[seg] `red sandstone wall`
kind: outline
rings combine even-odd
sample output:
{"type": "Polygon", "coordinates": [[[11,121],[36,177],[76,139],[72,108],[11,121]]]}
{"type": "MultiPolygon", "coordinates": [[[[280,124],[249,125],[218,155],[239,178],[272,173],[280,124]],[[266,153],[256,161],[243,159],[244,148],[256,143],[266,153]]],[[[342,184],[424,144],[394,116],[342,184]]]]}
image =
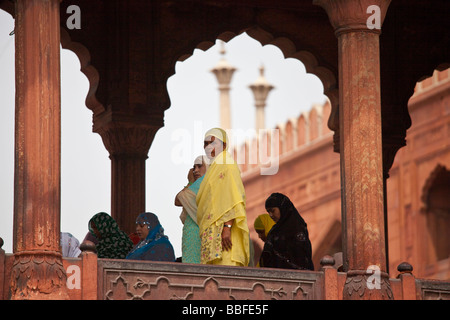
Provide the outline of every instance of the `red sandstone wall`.
{"type": "MultiPolygon", "coordinates": [[[[340,245],[340,187],[339,154],[333,152],[332,133],[326,125],[330,112],[330,106],[328,102],[323,106],[316,106],[307,114],[303,114],[297,119],[291,119],[284,125],[277,126],[280,131],[280,150],[279,171],[274,175],[261,175],[258,166],[244,164],[240,166],[246,191],[247,203],[247,213],[252,239],[256,246],[256,255],[258,256],[263,244],[254,230],[253,223],[256,217],[260,214],[265,213],[264,203],[266,198],[273,192],[280,192],[286,194],[293,202],[307,223],[313,248],[313,259],[317,271],[320,266],[319,261],[324,255],[336,253],[328,250],[335,246],[336,240],[340,245]]],[[[335,250],[341,251],[340,247],[335,250]]]]}
{"type": "MultiPolygon", "coordinates": [[[[388,195],[390,268],[395,270],[397,265],[403,261],[408,261],[413,265],[415,277],[445,280],[450,279],[450,251],[445,259],[437,260],[432,231],[428,226],[429,214],[424,210],[425,204],[423,198],[427,182],[436,166],[443,165],[450,171],[450,68],[442,72],[436,71],[434,75],[417,85],[415,94],[410,99],[409,108],[412,121],[412,125],[407,134],[407,146],[399,150],[391,169],[387,187],[388,195]]],[[[448,237],[442,235],[439,241],[449,241],[448,237]]],[[[450,216],[447,211],[447,222],[450,216]]],[[[447,205],[449,200],[447,194],[447,205]]]]}
{"type": "MultiPolygon", "coordinates": [[[[399,150],[391,170],[387,185],[388,213],[389,251],[390,274],[394,278],[397,274],[397,265],[406,260],[413,265],[415,277],[446,280],[450,279],[450,259],[437,261],[430,231],[427,227],[427,214],[421,211],[424,205],[421,199],[427,181],[438,164],[445,165],[450,171],[450,68],[434,75],[418,84],[409,104],[412,125],[407,134],[407,146],[399,150]]],[[[254,231],[253,222],[257,215],[264,213],[264,200],[273,192],[281,192],[290,197],[307,223],[313,248],[313,257],[316,269],[320,268],[319,261],[325,255],[340,251],[340,227],[341,215],[339,154],[333,152],[332,134],[326,124],[331,110],[328,102],[323,106],[316,106],[309,112],[280,126],[280,167],[277,175],[267,176],[260,175],[258,166],[240,165],[247,196],[247,212],[252,239],[259,248],[263,245],[254,231]]]]}

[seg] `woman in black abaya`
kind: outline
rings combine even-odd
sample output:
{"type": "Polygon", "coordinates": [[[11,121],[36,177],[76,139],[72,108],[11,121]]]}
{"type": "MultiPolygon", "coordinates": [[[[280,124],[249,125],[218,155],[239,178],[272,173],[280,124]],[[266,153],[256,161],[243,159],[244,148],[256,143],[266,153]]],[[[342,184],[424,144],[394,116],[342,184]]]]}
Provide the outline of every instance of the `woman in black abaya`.
{"type": "Polygon", "coordinates": [[[270,231],[267,237],[260,260],[260,266],[265,267],[289,269],[294,269],[313,270],[311,242],[310,242],[306,223],[300,215],[295,207],[288,197],[280,193],[273,193],[266,201],[265,206],[267,211],[271,217],[276,223],[270,231]]]}

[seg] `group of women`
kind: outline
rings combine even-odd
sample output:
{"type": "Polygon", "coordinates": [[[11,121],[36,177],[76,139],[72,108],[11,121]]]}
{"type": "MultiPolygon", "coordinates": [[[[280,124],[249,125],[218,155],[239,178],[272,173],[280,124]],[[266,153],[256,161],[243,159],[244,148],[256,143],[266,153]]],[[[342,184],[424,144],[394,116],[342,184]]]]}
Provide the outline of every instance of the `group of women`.
{"type": "Polygon", "coordinates": [[[182,207],[182,221],[184,221],[182,244],[182,261],[185,262],[220,265],[243,266],[248,266],[250,259],[249,231],[245,209],[245,191],[240,175],[240,171],[237,165],[227,150],[228,139],[225,131],[219,128],[214,128],[206,132],[204,142],[205,156],[197,157],[193,170],[193,179],[189,181],[191,185],[179,192],[176,197],[175,204],[182,207]],[[184,220],[184,216],[193,217],[189,219],[184,220]],[[192,228],[192,221],[197,222],[192,228]]]}
{"type": "MultiPolygon", "coordinates": [[[[174,204],[182,207],[182,213],[180,217],[184,224],[182,242],[182,262],[245,266],[249,265],[252,259],[251,250],[251,244],[245,209],[245,193],[238,167],[226,150],[228,140],[225,131],[219,128],[213,128],[206,133],[204,144],[206,157],[202,156],[196,158],[193,169],[188,174],[189,185],[178,193],[174,204]]],[[[280,193],[273,193],[266,201],[265,206],[268,214],[259,216],[255,221],[255,231],[262,231],[260,236],[265,243],[261,256],[257,265],[264,267],[313,270],[312,252],[306,223],[288,197],[280,193]]]]}
{"type": "MultiPolygon", "coordinates": [[[[96,213],[89,221],[88,226],[89,231],[86,236],[83,242],[87,244],[94,244],[99,258],[120,259],[145,260],[162,261],[175,261],[175,256],[173,248],[161,225],[157,216],[150,212],[146,212],[139,215],[136,219],[136,234],[128,235],[120,229],[117,223],[112,216],[104,212],[96,213]]],[[[66,242],[62,242],[63,254],[67,251],[66,246],[71,246],[71,244],[66,242]]]]}
{"type": "MultiPolygon", "coordinates": [[[[183,224],[182,241],[182,262],[222,265],[243,266],[252,265],[251,244],[245,208],[245,193],[238,166],[227,151],[228,138],[224,130],[214,127],[205,134],[204,147],[206,156],[200,156],[195,159],[193,167],[188,174],[188,184],[175,196],[175,205],[183,208],[180,217],[183,224]]],[[[279,193],[274,193],[267,198],[265,205],[268,214],[262,215],[255,220],[254,226],[265,244],[258,265],[262,267],[269,267],[293,269],[314,269],[311,257],[311,247],[306,224],[288,197],[279,193]]],[[[113,218],[106,213],[100,212],[89,220],[89,232],[84,242],[92,241],[96,245],[98,258],[113,258],[138,260],[175,261],[174,250],[156,215],[149,212],[140,214],[136,220],[136,234],[138,238],[134,243],[128,235],[121,231],[113,218]]]]}

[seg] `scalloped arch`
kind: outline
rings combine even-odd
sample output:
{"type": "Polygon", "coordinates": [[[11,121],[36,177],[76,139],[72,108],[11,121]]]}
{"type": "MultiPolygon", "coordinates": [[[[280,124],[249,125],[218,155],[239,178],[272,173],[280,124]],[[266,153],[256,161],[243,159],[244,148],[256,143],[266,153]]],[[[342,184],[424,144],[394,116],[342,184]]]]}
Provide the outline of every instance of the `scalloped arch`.
{"type": "Polygon", "coordinates": [[[80,43],[73,41],[68,33],[65,29],[61,28],[60,32],[61,34],[61,44],[62,48],[67,49],[75,53],[78,58],[80,62],[80,71],[87,77],[89,84],[89,89],[85,101],[86,107],[91,110],[94,114],[98,114],[105,111],[105,106],[97,100],[96,95],[98,84],[100,79],[99,74],[97,70],[91,63],[91,56],[88,49],[80,43]]]}
{"type": "Polygon", "coordinates": [[[450,62],[439,63],[436,67],[430,69],[430,67],[427,72],[419,78],[418,77],[417,82],[423,81],[424,80],[430,77],[432,77],[435,70],[442,71],[446,69],[450,68],[450,62]]]}
{"type": "Polygon", "coordinates": [[[335,131],[337,127],[332,119],[337,113],[337,108],[339,100],[339,91],[337,85],[336,75],[329,69],[323,66],[320,66],[317,59],[313,53],[309,51],[303,50],[298,51],[294,43],[288,37],[276,37],[259,27],[251,27],[236,33],[231,31],[227,31],[219,34],[213,39],[209,39],[199,42],[190,52],[179,55],[175,60],[171,68],[171,73],[167,78],[175,74],[175,63],[178,61],[183,61],[193,54],[194,49],[200,49],[205,51],[212,47],[215,43],[215,38],[227,42],[237,36],[245,32],[251,37],[259,42],[263,45],[273,45],[281,50],[285,58],[294,58],[300,61],[304,64],[307,73],[313,74],[319,78],[324,88],[324,94],[328,97],[333,111],[330,114],[329,126],[331,130],[335,131]]]}

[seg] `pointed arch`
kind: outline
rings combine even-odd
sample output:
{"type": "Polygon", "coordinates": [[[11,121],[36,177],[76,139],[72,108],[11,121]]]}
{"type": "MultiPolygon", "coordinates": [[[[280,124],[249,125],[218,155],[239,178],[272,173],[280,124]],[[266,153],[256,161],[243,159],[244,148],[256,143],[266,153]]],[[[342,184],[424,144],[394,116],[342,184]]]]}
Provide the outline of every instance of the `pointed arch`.
{"type": "Polygon", "coordinates": [[[426,225],[430,239],[431,246],[428,251],[429,251],[428,258],[430,259],[429,263],[431,263],[450,258],[450,235],[447,233],[450,228],[450,200],[448,196],[450,192],[450,171],[444,166],[438,163],[435,168],[431,173],[424,186],[421,199],[423,204],[422,211],[426,217],[426,225]]]}
{"type": "Polygon", "coordinates": [[[320,131],[321,117],[320,110],[317,106],[313,106],[309,113],[309,133],[310,141],[312,141],[320,137],[320,131]]]}
{"type": "Polygon", "coordinates": [[[433,199],[430,199],[433,192],[436,187],[450,185],[450,171],[444,165],[438,164],[436,166],[430,174],[424,185],[422,189],[422,194],[421,199],[422,203],[422,207],[421,211],[426,212],[431,209],[433,205],[432,202],[433,199]]]}
{"type": "Polygon", "coordinates": [[[296,127],[295,119],[289,119],[286,124],[285,128],[285,132],[286,136],[285,135],[286,152],[291,152],[289,151],[295,150],[294,149],[296,145],[296,136],[295,134],[296,130],[295,125],[296,127]]]}
{"type": "Polygon", "coordinates": [[[280,123],[276,126],[275,131],[276,129],[279,133],[279,151],[280,155],[281,155],[286,152],[286,127],[284,123],[280,123]]]}
{"type": "Polygon", "coordinates": [[[297,121],[297,146],[302,146],[308,143],[309,141],[309,125],[308,118],[307,114],[303,113],[301,113],[297,121]]]}

